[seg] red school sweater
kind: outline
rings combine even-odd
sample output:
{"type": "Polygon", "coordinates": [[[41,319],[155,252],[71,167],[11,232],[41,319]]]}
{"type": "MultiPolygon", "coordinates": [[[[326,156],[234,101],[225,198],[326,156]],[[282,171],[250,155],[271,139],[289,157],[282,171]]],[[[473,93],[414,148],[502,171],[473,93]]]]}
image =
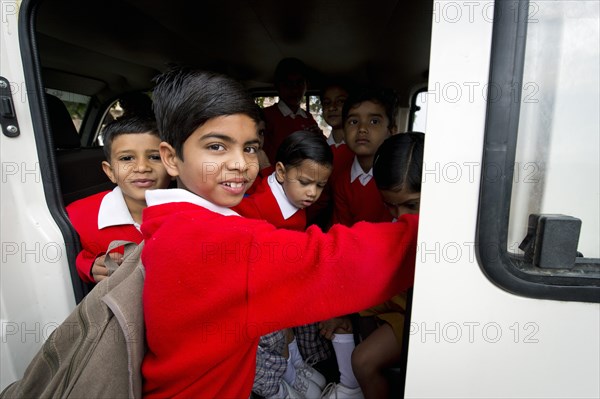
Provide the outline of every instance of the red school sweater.
{"type": "MultiPolygon", "coordinates": [[[[285,138],[296,131],[318,129],[318,126],[311,113],[306,111],[307,118],[298,115],[293,118],[290,116],[283,116],[277,104],[263,109],[265,121],[264,151],[272,164],[275,164],[275,158],[278,149],[285,138]]],[[[316,131],[315,134],[322,134],[316,131]]]]}
{"type": "Polygon", "coordinates": [[[373,177],[364,187],[361,183],[359,177],[350,183],[351,167],[346,167],[332,182],[332,188],[334,199],[333,224],[340,223],[347,226],[351,226],[359,221],[376,222],[390,222],[393,218],[385,206],[373,177]]]}
{"type": "Polygon", "coordinates": [[[179,202],[152,206],[145,209],[142,229],[146,244],[141,257],[146,270],[143,299],[147,342],[147,351],[142,365],[144,397],[215,398],[247,398],[250,394],[255,372],[255,358],[260,336],[278,330],[359,311],[380,303],[413,284],[418,218],[413,215],[403,216],[395,223],[358,223],[353,227],[335,226],[326,234],[314,226],[303,232],[276,228],[265,221],[218,214],[194,204],[179,202]],[[373,265],[377,265],[378,273],[372,274],[373,265]]]}
{"type": "Polygon", "coordinates": [[[306,209],[300,209],[287,219],[284,218],[279,205],[268,183],[268,175],[260,183],[253,194],[244,198],[237,206],[232,209],[244,217],[248,218],[265,220],[278,228],[282,228],[300,231],[306,230],[306,209]]]}
{"type": "Polygon", "coordinates": [[[262,181],[267,179],[269,175],[273,173],[275,171],[275,167],[271,165],[258,170],[260,171],[259,172],[255,180],[251,186],[246,192],[245,195],[250,195],[254,193],[261,184],[262,181]]]}
{"type": "Polygon", "coordinates": [[[324,229],[328,229],[332,223],[333,203],[333,183],[338,175],[351,166],[355,155],[345,143],[337,145],[333,144],[329,145],[333,153],[333,171],[321,195],[317,201],[306,210],[307,214],[307,219],[310,224],[317,223],[324,229]]]}
{"type": "Polygon", "coordinates": [[[115,240],[123,240],[135,242],[139,244],[143,238],[141,232],[136,229],[134,225],[123,225],[111,226],[100,229],[98,227],[98,215],[101,203],[103,199],[110,191],[106,191],[78,200],[65,207],[71,222],[79,236],[82,248],[76,259],[76,265],[77,271],[81,279],[87,283],[96,283],[91,274],[91,269],[96,258],[105,253],[110,243],[115,240]]]}

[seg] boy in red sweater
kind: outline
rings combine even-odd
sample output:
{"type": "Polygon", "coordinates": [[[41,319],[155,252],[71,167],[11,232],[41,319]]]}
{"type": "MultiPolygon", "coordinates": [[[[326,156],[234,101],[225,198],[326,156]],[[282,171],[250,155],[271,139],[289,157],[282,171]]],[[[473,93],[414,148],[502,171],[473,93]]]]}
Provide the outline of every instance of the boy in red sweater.
{"type": "Polygon", "coordinates": [[[331,128],[331,133],[327,139],[327,143],[331,148],[334,158],[332,175],[321,196],[314,206],[310,207],[307,211],[307,217],[309,224],[316,224],[324,230],[331,228],[333,209],[333,204],[332,181],[335,180],[335,175],[350,166],[354,158],[354,154],[345,143],[342,115],[343,105],[347,98],[351,89],[351,84],[338,79],[339,80],[332,80],[325,84],[321,92],[321,99],[323,119],[331,128]]]}
{"type": "Polygon", "coordinates": [[[376,151],[385,139],[396,132],[395,116],[396,108],[396,102],[393,96],[383,90],[373,89],[367,89],[353,94],[345,101],[342,113],[345,139],[346,144],[355,155],[351,164],[346,166],[342,171],[336,171],[333,181],[334,202],[333,223],[339,223],[350,226],[359,221],[378,222],[388,221],[392,219],[383,202],[380,194],[373,179],[372,167],[376,151]]]}
{"type": "Polygon", "coordinates": [[[225,76],[208,72],[177,68],[160,75],[154,93],[154,108],[161,137],[160,154],[168,173],[177,178],[179,189],[146,191],[148,207],[144,211],[142,229],[145,242],[142,258],[146,273],[143,297],[147,350],[142,366],[145,397],[247,398],[250,394],[255,372],[255,360],[259,337],[270,332],[354,312],[377,304],[412,285],[416,249],[417,217],[401,217],[397,223],[359,223],[351,228],[336,225],[326,234],[316,227],[300,232],[276,228],[265,221],[242,218],[229,208],[238,204],[257,175],[258,115],[252,99],[241,84],[225,76]],[[372,274],[372,264],[378,265],[378,273],[372,274]]]}
{"type": "Polygon", "coordinates": [[[264,109],[265,125],[266,123],[264,150],[270,161],[274,161],[278,149],[285,138],[293,132],[302,130],[309,131],[322,135],[322,132],[310,112],[303,110],[300,106],[304,98],[307,88],[307,68],[303,62],[296,58],[284,58],[277,65],[274,78],[274,84],[279,96],[279,102],[264,109]]]}
{"type": "MultiPolygon", "coordinates": [[[[160,159],[159,148],[160,141],[154,120],[135,117],[129,117],[116,120],[107,125],[103,132],[105,161],[102,162],[102,168],[110,180],[117,185],[114,190],[98,193],[69,204],[66,209],[72,224],[79,236],[82,248],[76,259],[76,268],[81,279],[87,283],[96,283],[107,277],[108,271],[104,264],[106,251],[110,243],[115,240],[124,240],[139,243],[143,240],[139,230],[142,219],[142,210],[146,207],[145,190],[168,187],[170,179],[160,159]]],[[[107,254],[118,262],[122,255],[116,252],[107,254]]]]}

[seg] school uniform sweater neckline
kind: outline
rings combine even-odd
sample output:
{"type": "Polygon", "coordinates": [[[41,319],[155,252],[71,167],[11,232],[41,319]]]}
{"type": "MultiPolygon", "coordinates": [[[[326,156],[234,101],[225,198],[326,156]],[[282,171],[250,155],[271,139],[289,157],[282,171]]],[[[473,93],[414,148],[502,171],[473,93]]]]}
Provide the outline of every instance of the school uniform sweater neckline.
{"type": "Polygon", "coordinates": [[[293,216],[300,208],[296,207],[287,197],[283,189],[283,186],[277,181],[275,176],[277,172],[273,172],[272,174],[267,177],[267,182],[279,207],[283,217],[286,220],[293,216]]]}
{"type": "Polygon", "coordinates": [[[171,188],[173,189],[165,189],[149,190],[145,193],[147,205],[148,207],[177,202],[186,202],[203,207],[213,212],[226,216],[240,216],[239,214],[229,208],[223,207],[215,204],[185,189],[171,188]]]}
{"type": "Polygon", "coordinates": [[[290,117],[294,120],[296,116],[301,116],[302,118],[307,119],[308,117],[306,113],[303,109],[299,107],[297,111],[294,113],[289,107],[289,106],[282,101],[279,101],[277,104],[278,109],[279,109],[284,117],[290,117]]]}
{"type": "Polygon", "coordinates": [[[350,174],[350,183],[354,182],[358,177],[362,186],[366,186],[373,177],[373,167],[367,172],[365,173],[360,165],[356,156],[355,156],[351,167],[350,174]]]}
{"type": "Polygon", "coordinates": [[[346,143],[345,142],[343,139],[338,143],[336,143],[332,132],[327,138],[327,140],[326,141],[329,146],[334,146],[337,148],[342,145],[346,143]]]}
{"type": "Polygon", "coordinates": [[[98,213],[98,230],[108,227],[122,225],[133,225],[139,232],[140,228],[140,224],[136,223],[131,215],[126,203],[121,189],[118,186],[104,196],[101,202],[98,213]]]}

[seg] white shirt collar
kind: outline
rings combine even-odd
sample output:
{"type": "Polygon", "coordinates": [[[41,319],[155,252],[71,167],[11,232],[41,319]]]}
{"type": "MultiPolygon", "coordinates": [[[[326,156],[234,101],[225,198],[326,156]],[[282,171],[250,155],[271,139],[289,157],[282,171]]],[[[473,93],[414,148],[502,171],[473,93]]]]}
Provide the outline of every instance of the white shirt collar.
{"type": "Polygon", "coordinates": [[[128,208],[121,190],[118,186],[102,198],[98,213],[98,229],[102,229],[108,227],[120,225],[134,225],[139,231],[140,225],[134,221],[128,208]]]}
{"type": "Polygon", "coordinates": [[[296,213],[300,209],[292,204],[287,197],[284,192],[282,184],[278,183],[275,176],[277,172],[273,172],[272,174],[268,176],[267,182],[277,202],[284,219],[288,219],[296,213]]]}
{"type": "Polygon", "coordinates": [[[188,202],[205,208],[216,213],[226,216],[239,216],[239,214],[228,208],[217,205],[185,189],[171,188],[173,189],[164,189],[148,190],[145,194],[148,207],[169,203],[178,202],[188,202]]]}
{"type": "Polygon", "coordinates": [[[356,156],[355,156],[351,167],[350,180],[351,183],[355,181],[358,177],[363,186],[366,186],[373,177],[373,171],[372,167],[366,174],[360,165],[356,156]]]}
{"type": "Polygon", "coordinates": [[[330,133],[330,134],[327,138],[327,144],[330,146],[334,145],[336,148],[343,144],[345,144],[345,141],[343,140],[338,143],[336,143],[332,133],[330,133]]]}
{"type": "Polygon", "coordinates": [[[295,114],[293,113],[289,107],[282,101],[278,101],[277,105],[283,116],[286,117],[290,116],[293,120],[298,115],[306,119],[307,118],[307,114],[306,113],[303,109],[299,107],[295,114]]]}

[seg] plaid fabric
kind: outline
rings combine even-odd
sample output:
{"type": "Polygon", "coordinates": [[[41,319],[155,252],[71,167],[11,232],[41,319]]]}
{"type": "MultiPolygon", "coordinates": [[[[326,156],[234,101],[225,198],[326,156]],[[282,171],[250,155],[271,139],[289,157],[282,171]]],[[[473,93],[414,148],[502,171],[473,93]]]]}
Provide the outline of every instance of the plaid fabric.
{"type": "Polygon", "coordinates": [[[254,382],[252,390],[255,394],[265,397],[273,396],[278,392],[279,388],[280,382],[287,367],[287,359],[281,355],[286,345],[284,331],[277,331],[260,337],[256,358],[256,369],[254,382]]]}
{"type": "Polygon", "coordinates": [[[320,335],[319,329],[317,323],[313,323],[293,328],[299,350],[304,360],[311,359],[310,363],[314,364],[328,359],[332,354],[331,342],[320,335]]]}

